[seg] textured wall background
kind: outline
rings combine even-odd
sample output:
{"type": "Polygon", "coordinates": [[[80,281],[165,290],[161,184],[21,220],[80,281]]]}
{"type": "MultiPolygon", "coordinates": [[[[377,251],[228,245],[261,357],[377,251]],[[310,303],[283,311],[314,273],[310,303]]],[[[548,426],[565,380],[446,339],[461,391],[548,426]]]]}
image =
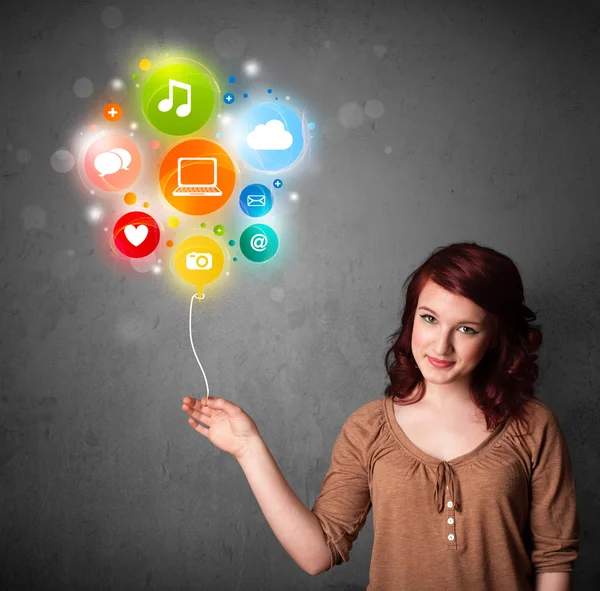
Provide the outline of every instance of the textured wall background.
{"type": "Polygon", "coordinates": [[[401,284],[437,245],[472,239],[513,257],[523,275],[527,301],[545,330],[537,393],[558,415],[573,459],[581,525],[581,558],[576,562],[575,590],[600,589],[598,509],[600,480],[598,374],[599,295],[600,11],[597,2],[457,1],[221,1],[120,2],[123,23],[102,21],[103,3],[56,0],[49,2],[4,1],[1,8],[0,99],[0,324],[0,587],[11,589],[363,589],[367,584],[373,535],[371,515],[354,546],[351,562],[312,578],[297,567],[272,534],[236,461],[193,431],[181,409],[182,396],[206,393],[187,335],[188,294],[174,288],[168,276],[133,273],[101,255],[102,232],[86,218],[92,200],[50,165],[51,154],[68,145],[111,78],[128,76],[128,64],[156,48],[190,47],[209,56],[219,72],[230,74],[249,56],[262,62],[264,85],[284,88],[308,106],[316,123],[312,169],[294,186],[301,198],[290,210],[285,253],[260,268],[239,264],[230,288],[204,300],[195,311],[194,338],[214,395],[234,400],[254,418],[292,488],[310,508],[327,469],[334,440],[348,415],[367,401],[384,396],[386,339],[399,325],[401,284]],[[77,97],[72,84],[83,76],[95,83],[90,98],[77,97]],[[380,118],[369,117],[362,108],[373,99],[386,109],[380,118]]]}

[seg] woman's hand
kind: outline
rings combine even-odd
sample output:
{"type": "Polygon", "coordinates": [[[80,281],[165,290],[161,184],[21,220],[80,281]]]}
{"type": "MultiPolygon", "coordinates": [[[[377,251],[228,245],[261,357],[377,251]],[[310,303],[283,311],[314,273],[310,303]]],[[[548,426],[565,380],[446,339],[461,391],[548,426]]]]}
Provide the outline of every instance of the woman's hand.
{"type": "Polygon", "coordinates": [[[261,437],[257,427],[251,417],[238,406],[222,398],[204,397],[200,400],[190,397],[184,397],[182,409],[190,415],[188,422],[196,431],[208,438],[210,442],[222,450],[231,454],[239,460],[261,437]],[[205,428],[199,421],[209,426],[205,428]]]}

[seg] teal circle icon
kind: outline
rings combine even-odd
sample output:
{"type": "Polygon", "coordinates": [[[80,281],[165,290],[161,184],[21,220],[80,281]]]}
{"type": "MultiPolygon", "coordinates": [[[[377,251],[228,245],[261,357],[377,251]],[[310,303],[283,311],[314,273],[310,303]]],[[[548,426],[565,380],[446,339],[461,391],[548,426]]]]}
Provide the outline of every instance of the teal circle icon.
{"type": "Polygon", "coordinates": [[[209,120],[215,105],[215,98],[210,76],[196,67],[183,63],[177,63],[158,69],[144,84],[142,104],[144,113],[149,122],[157,129],[167,134],[180,136],[189,134],[198,130],[209,120]]]}
{"type": "Polygon", "coordinates": [[[244,230],[240,237],[239,246],[244,256],[249,260],[253,262],[264,262],[272,258],[277,253],[279,241],[276,233],[271,227],[264,224],[253,224],[244,230]]]}

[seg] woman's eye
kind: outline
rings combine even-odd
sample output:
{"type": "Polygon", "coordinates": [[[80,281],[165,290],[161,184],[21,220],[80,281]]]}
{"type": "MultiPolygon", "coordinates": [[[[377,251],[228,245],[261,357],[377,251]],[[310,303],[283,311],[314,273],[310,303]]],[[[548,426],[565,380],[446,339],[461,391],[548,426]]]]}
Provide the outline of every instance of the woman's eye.
{"type": "MultiPolygon", "coordinates": [[[[471,335],[477,334],[477,331],[469,327],[464,326],[466,327],[463,328],[468,328],[467,329],[472,332],[467,332],[463,334],[473,334],[471,335]]],[[[462,328],[464,327],[460,327],[462,328]]]]}
{"type": "MultiPolygon", "coordinates": [[[[475,330],[469,327],[465,326],[460,328],[467,328],[467,329],[472,332],[463,332],[463,334],[479,334],[475,330]]],[[[428,314],[421,315],[421,316],[427,323],[431,324],[431,322],[425,318],[431,318],[435,320],[436,319],[432,316],[428,314]]]]}

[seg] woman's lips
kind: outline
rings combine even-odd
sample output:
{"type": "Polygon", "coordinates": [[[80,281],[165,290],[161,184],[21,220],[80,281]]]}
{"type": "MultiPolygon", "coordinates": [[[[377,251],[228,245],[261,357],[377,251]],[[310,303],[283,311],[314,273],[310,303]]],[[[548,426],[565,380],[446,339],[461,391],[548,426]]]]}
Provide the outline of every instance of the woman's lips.
{"type": "Polygon", "coordinates": [[[454,362],[444,362],[436,359],[429,356],[427,356],[427,357],[429,361],[434,367],[439,368],[447,368],[454,364],[454,362]]]}

